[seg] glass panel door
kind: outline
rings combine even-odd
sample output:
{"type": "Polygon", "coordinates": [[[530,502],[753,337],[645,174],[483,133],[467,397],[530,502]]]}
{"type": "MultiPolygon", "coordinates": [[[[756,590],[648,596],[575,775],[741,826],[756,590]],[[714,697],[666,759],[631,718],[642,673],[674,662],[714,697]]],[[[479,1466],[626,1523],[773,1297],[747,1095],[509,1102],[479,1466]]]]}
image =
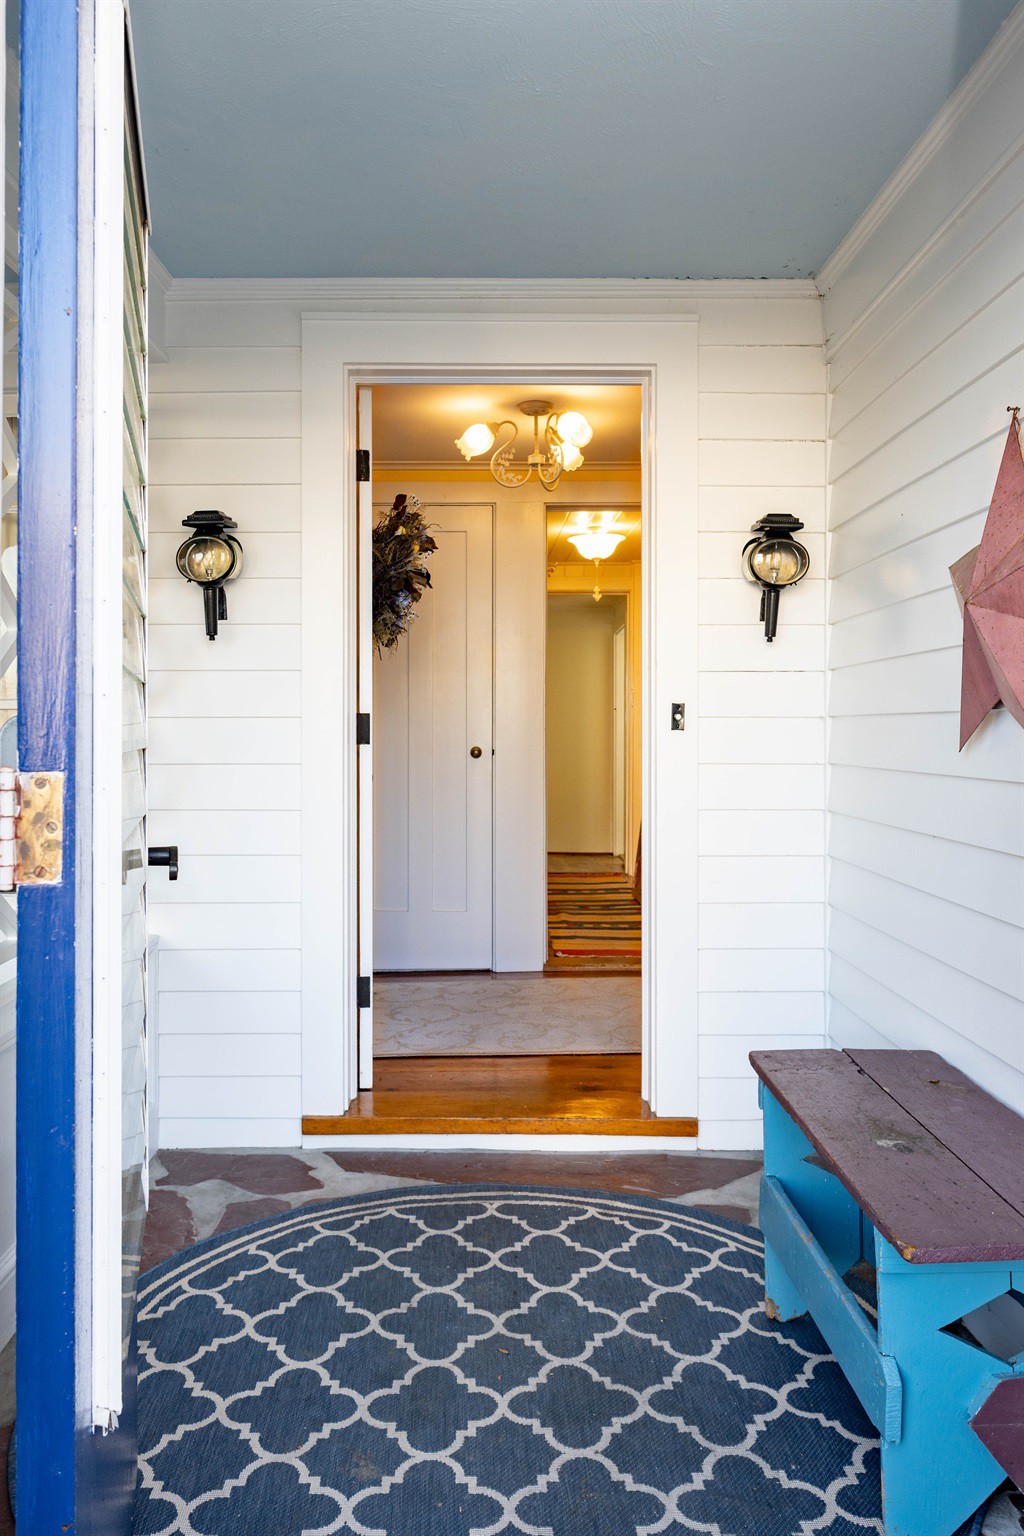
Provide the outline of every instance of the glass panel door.
{"type": "Polygon", "coordinates": [[[129,96],[125,113],[124,174],[123,438],[122,546],[122,1173],[123,1292],[122,1345],[127,1356],[148,1192],[147,1041],[146,951],[146,589],[147,470],[146,235],[141,171],[133,128],[133,104],[129,96]]]}

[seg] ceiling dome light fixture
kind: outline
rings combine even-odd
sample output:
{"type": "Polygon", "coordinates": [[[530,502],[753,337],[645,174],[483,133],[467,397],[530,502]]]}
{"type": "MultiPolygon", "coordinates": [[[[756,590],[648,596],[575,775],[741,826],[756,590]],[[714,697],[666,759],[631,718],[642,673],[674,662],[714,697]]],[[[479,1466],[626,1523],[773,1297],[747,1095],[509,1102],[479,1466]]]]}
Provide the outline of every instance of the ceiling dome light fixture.
{"type": "Polygon", "coordinates": [[[546,489],[554,488],[563,473],[577,470],[584,462],[580,449],[592,439],[592,427],[579,411],[555,413],[552,402],[545,399],[529,399],[518,403],[517,410],[533,420],[533,450],[528,455],[525,465],[514,461],[513,452],[519,433],[519,426],[511,420],[473,423],[454,444],[468,461],[490,451],[500,431],[507,427],[512,432],[490,456],[490,469],[493,477],[501,485],[512,488],[523,485],[534,471],[546,489]],[[541,417],[546,417],[542,430],[541,417]]]}
{"type": "Polygon", "coordinates": [[[587,532],[568,536],[570,541],[584,559],[599,562],[610,558],[625,536],[621,533],[599,530],[587,532]]]}
{"type": "Polygon", "coordinates": [[[626,535],[615,527],[618,511],[603,511],[592,513],[582,510],[576,514],[577,532],[567,535],[568,540],[576,549],[582,558],[593,561],[595,566],[595,584],[593,595],[595,601],[600,601],[603,594],[596,579],[599,563],[610,558],[626,535]]]}

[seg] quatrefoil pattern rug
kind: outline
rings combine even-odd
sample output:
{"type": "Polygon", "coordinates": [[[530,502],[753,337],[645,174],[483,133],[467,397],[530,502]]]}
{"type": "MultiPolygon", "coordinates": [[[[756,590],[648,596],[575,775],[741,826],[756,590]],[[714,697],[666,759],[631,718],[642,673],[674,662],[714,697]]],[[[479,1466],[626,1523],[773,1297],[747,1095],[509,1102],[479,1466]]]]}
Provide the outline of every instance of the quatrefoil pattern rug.
{"type": "Polygon", "coordinates": [[[419,1186],[308,1206],[187,1249],[145,1276],[138,1309],[140,1464],[135,1536],[294,1536],[354,1531],[362,1536],[481,1536],[507,1532],[576,1536],[693,1531],[719,1536],[860,1536],[880,1530],[878,1440],[813,1324],[772,1325],[763,1313],[762,1248],[754,1230],[665,1201],[565,1190],[419,1186]]]}

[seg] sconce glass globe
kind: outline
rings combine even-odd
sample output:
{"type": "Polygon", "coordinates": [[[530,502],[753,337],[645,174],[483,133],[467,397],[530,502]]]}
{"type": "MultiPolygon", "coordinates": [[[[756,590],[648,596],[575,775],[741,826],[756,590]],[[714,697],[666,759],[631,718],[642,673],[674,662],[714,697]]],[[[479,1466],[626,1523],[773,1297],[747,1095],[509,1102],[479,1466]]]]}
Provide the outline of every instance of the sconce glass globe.
{"type": "Polygon", "coordinates": [[[749,566],[754,579],[766,585],[777,587],[788,586],[801,579],[809,569],[809,556],[803,546],[791,539],[769,539],[755,545],[749,552],[749,566]]]}
{"type": "Polygon", "coordinates": [[[563,467],[567,471],[575,471],[583,464],[584,458],[578,447],[574,444],[563,441],[560,446],[560,451],[563,467]]]}
{"type": "Polygon", "coordinates": [[[490,450],[494,442],[494,432],[488,424],[480,422],[469,426],[460,439],[456,440],[455,446],[459,449],[467,461],[490,450]]]}
{"type": "Polygon", "coordinates": [[[580,449],[585,446],[592,440],[593,430],[585,417],[579,411],[567,411],[558,415],[555,428],[563,443],[569,443],[580,449]]]}
{"type": "Polygon", "coordinates": [[[200,536],[188,540],[179,548],[176,561],[180,573],[188,580],[203,584],[223,581],[233,574],[238,556],[239,546],[219,537],[200,536]]]}

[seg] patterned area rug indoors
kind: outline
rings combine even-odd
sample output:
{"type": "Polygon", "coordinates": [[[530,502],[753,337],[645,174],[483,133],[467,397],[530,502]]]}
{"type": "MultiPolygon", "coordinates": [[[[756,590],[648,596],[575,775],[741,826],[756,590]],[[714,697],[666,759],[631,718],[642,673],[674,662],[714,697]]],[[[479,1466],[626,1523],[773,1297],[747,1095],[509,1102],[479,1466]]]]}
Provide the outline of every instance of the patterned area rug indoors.
{"type": "Polygon", "coordinates": [[[418,1186],[309,1205],[189,1247],[144,1276],[138,1309],[140,1469],[135,1536],[293,1536],[347,1532],[371,1536],[483,1536],[506,1531],[555,1536],[626,1536],[639,1532],[700,1531],[715,1536],[863,1536],[880,1531],[878,1440],[813,1324],[773,1325],[763,1313],[761,1242],[753,1229],[665,1201],[603,1193],[494,1186],[418,1186]]]}
{"type": "Polygon", "coordinates": [[[639,969],[641,962],[641,910],[633,895],[631,879],[621,873],[552,872],[548,876],[548,928],[550,953],[553,958],[609,965],[613,963],[623,969],[639,969]]]}

